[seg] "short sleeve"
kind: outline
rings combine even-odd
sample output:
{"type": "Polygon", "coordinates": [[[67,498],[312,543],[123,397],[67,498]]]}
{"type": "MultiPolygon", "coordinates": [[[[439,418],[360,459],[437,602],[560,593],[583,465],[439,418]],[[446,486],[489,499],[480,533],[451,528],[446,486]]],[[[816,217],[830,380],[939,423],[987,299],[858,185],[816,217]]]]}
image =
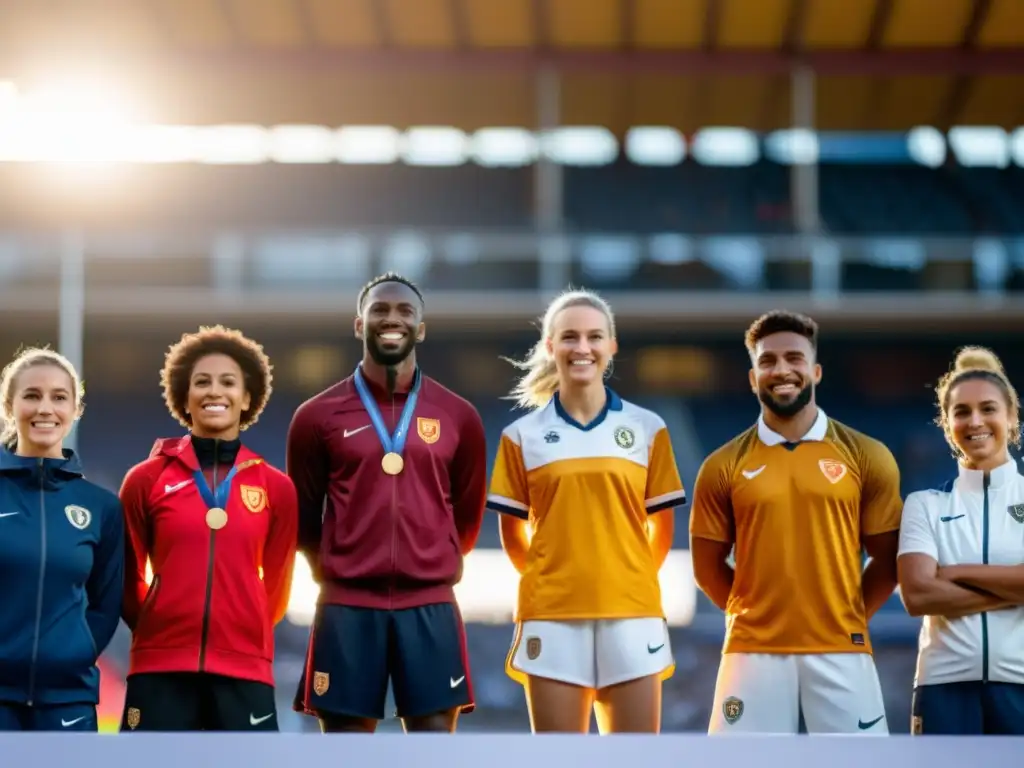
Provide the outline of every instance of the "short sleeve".
{"type": "Polygon", "coordinates": [[[862,447],[863,466],[862,472],[861,507],[861,531],[864,536],[878,535],[899,530],[903,507],[903,503],[900,494],[900,473],[896,462],[888,448],[874,440],[862,447]]]}
{"type": "Polygon", "coordinates": [[[927,506],[921,493],[912,493],[907,499],[903,509],[899,538],[898,555],[913,554],[924,554],[938,561],[938,553],[934,530],[930,522],[927,512],[927,506]]]}
{"type": "Polygon", "coordinates": [[[530,505],[526,470],[521,447],[512,429],[507,429],[501,436],[492,474],[490,488],[487,500],[487,508],[498,513],[507,514],[528,520],[530,505]]]}
{"type": "Polygon", "coordinates": [[[655,434],[649,451],[648,470],[645,497],[645,505],[648,515],[686,503],[686,494],[679,473],[667,428],[662,424],[655,434]]]}
{"type": "Polygon", "coordinates": [[[728,472],[728,466],[720,450],[708,457],[699,470],[692,496],[690,520],[690,537],[707,539],[724,543],[735,543],[735,525],[731,497],[731,484],[728,472]]]}

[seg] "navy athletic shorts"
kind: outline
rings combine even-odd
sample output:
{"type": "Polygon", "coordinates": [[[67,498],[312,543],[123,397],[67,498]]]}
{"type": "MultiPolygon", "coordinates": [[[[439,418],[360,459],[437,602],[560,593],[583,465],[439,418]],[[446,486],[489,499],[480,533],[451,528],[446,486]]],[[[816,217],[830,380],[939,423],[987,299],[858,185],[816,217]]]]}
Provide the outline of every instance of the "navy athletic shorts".
{"type": "Polygon", "coordinates": [[[919,686],[914,690],[912,708],[912,733],[916,735],[1024,735],[1024,684],[973,681],[919,686]]]}
{"type": "Polygon", "coordinates": [[[326,714],[378,720],[384,719],[388,682],[392,685],[398,718],[422,717],[457,709],[466,712],[473,710],[474,702],[463,621],[457,606],[449,602],[399,610],[385,610],[337,605],[318,605],[310,637],[306,666],[295,699],[295,710],[313,715],[326,714]]]}
{"type": "Polygon", "coordinates": [[[68,732],[96,732],[98,728],[96,705],[86,703],[30,707],[23,705],[0,702],[0,731],[53,732],[63,731],[68,732]]]}

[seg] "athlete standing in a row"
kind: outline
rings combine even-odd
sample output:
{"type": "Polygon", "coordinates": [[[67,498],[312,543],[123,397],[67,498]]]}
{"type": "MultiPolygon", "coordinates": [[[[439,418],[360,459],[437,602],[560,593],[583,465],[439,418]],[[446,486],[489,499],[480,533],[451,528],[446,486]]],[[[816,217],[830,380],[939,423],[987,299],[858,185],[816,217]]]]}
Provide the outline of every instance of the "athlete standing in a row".
{"type": "Polygon", "coordinates": [[[129,471],[121,488],[129,536],[123,616],[133,635],[122,731],[278,731],[273,678],[274,628],[286,611],[296,550],[297,505],[294,487],[286,476],[240,442],[240,433],[257,421],[271,394],[271,367],[262,347],[238,332],[217,326],[184,335],[167,353],[162,379],[167,410],[190,434],[157,441],[149,458],[129,471]],[[152,564],[152,581],[147,584],[146,563],[152,564]]]}
{"type": "Polygon", "coordinates": [[[472,550],[479,534],[486,492],[486,448],[482,420],[473,406],[424,374],[417,365],[416,347],[425,337],[423,296],[411,282],[390,272],[371,281],[358,295],[355,334],[364,343],[363,359],[353,375],[303,404],[294,415],[287,441],[287,467],[298,491],[300,507],[300,545],[322,590],[311,633],[307,665],[294,703],[297,710],[318,717],[323,732],[372,733],[384,715],[388,681],[392,683],[397,711],[407,731],[454,732],[459,713],[474,707],[463,623],[452,589],[462,576],[463,556],[472,550]]]}
{"type": "Polygon", "coordinates": [[[119,622],[124,561],[124,534],[122,510],[116,496],[85,479],[76,455],[62,444],[82,413],[83,387],[73,366],[65,357],[46,349],[26,349],[6,367],[0,379],[0,414],[5,424],[0,451],[0,563],[0,731],[96,731],[100,678],[97,660],[110,641],[119,622]]]}
{"type": "Polygon", "coordinates": [[[902,506],[897,464],[885,445],[826,416],[814,397],[823,373],[817,358],[818,327],[809,317],[777,310],[761,317],[748,328],[745,341],[751,364],[749,384],[763,407],[757,423],[711,454],[701,466],[694,489],[690,528],[694,575],[699,588],[726,613],[726,636],[709,728],[711,733],[797,733],[801,712],[809,733],[888,734],[883,698],[868,632],[868,619],[892,596],[896,583],[896,557],[902,506]],[[735,546],[735,570],[726,561],[735,546]],[[865,570],[863,550],[872,558],[865,570]]]}
{"type": "Polygon", "coordinates": [[[673,542],[673,508],[686,502],[665,423],[657,414],[622,399],[604,383],[617,348],[614,319],[608,304],[596,294],[580,291],[563,294],[550,305],[542,322],[542,334],[530,357],[518,366],[526,371],[513,394],[521,405],[532,410],[504,430],[494,468],[488,507],[501,514],[502,545],[521,576],[514,638],[507,662],[507,674],[525,685],[533,732],[588,732],[593,710],[601,733],[632,732],[656,733],[660,730],[662,683],[674,670],[658,575],[673,542]]]}
{"type": "Polygon", "coordinates": [[[913,493],[907,499],[900,539],[899,569],[902,598],[910,614],[923,617],[913,700],[912,733],[934,735],[1024,735],[1024,598],[1024,480],[1007,447],[1020,444],[1020,400],[997,357],[985,348],[969,347],[958,352],[953,369],[941,379],[937,391],[940,427],[958,460],[958,475],[941,488],[913,493]]]}

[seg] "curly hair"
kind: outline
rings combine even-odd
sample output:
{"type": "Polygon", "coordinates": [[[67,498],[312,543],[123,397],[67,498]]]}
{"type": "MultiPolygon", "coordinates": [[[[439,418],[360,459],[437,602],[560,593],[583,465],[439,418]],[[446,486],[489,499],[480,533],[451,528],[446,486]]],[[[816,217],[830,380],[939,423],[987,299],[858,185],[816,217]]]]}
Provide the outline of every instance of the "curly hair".
{"type": "Polygon", "coordinates": [[[242,370],[245,388],[250,397],[250,407],[241,414],[240,429],[244,431],[257,422],[270,397],[272,390],[272,365],[262,346],[239,331],[218,326],[200,327],[199,332],[183,334],[180,340],[168,349],[160,378],[164,393],[164,399],[170,414],[184,427],[191,428],[192,420],[186,409],[192,372],[197,362],[208,355],[223,354],[234,360],[242,370]]]}

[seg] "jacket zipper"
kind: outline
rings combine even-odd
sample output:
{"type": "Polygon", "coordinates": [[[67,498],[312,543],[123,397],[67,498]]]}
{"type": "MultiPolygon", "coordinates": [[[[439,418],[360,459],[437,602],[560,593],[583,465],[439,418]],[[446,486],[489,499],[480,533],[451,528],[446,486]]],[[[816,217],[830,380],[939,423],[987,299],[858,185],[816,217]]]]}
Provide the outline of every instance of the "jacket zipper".
{"type": "MultiPolygon", "coordinates": [[[[201,634],[201,641],[198,666],[200,672],[205,671],[206,651],[211,619],[211,603],[214,574],[216,531],[211,528],[209,538],[209,550],[207,576],[201,634]]],[[[215,498],[218,480],[219,440],[214,440],[214,458],[212,480],[213,491],[215,498]]]]}
{"type": "MultiPolygon", "coordinates": [[[[389,586],[389,606],[393,606],[394,595],[397,578],[398,544],[398,522],[397,499],[397,492],[398,474],[392,477],[392,490],[391,509],[392,527],[391,550],[391,582],[389,586]]],[[[391,397],[392,420],[392,424],[395,424],[396,416],[394,393],[391,397]]]]}
{"type": "MultiPolygon", "coordinates": [[[[990,478],[987,473],[983,479],[983,535],[982,548],[983,564],[989,565],[989,492],[990,478]]],[[[982,654],[982,683],[987,683],[989,676],[989,644],[987,612],[981,612],[982,654]]]]}
{"type": "Polygon", "coordinates": [[[40,475],[39,485],[40,537],[40,562],[36,608],[36,615],[30,669],[28,706],[33,706],[36,680],[36,672],[40,640],[46,565],[47,557],[47,530],[45,508],[45,459],[41,458],[38,460],[40,475]]]}

